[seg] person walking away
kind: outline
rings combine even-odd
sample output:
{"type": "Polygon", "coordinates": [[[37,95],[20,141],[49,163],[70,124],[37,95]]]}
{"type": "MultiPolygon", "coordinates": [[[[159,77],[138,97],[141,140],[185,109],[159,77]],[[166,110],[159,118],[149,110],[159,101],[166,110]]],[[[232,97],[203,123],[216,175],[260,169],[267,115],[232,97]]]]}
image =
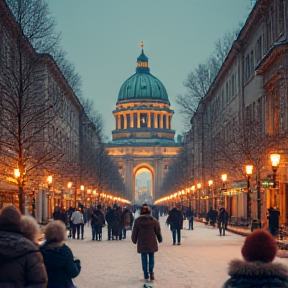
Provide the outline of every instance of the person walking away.
{"type": "Polygon", "coordinates": [[[83,216],[81,212],[77,209],[72,213],[71,219],[73,223],[73,239],[75,239],[75,236],[77,230],[77,239],[80,239],[80,229],[81,223],[84,223],[83,216]]]}
{"type": "Polygon", "coordinates": [[[170,212],[168,217],[167,218],[166,222],[170,225],[170,229],[172,233],[173,245],[175,245],[176,243],[176,235],[177,233],[177,245],[181,245],[181,229],[183,229],[183,216],[181,211],[174,207],[170,212]]]}
{"type": "Polygon", "coordinates": [[[83,222],[80,223],[80,228],[81,238],[83,241],[84,237],[84,226],[86,225],[87,221],[87,213],[86,208],[82,207],[81,210],[81,211],[83,218],[83,222]]]}
{"type": "Polygon", "coordinates": [[[133,216],[128,207],[125,207],[124,211],[123,211],[121,216],[123,224],[123,239],[126,239],[126,230],[131,230],[133,225],[133,216]]]}
{"type": "Polygon", "coordinates": [[[103,214],[101,210],[101,204],[97,205],[97,209],[93,211],[92,215],[91,216],[92,235],[92,240],[101,241],[102,239],[102,228],[105,223],[104,215],[103,214]]]}
{"type": "Polygon", "coordinates": [[[272,263],[277,253],[277,244],[273,236],[268,232],[262,229],[257,229],[246,237],[241,251],[244,261],[239,259],[235,259],[230,262],[228,269],[229,278],[221,288],[237,288],[260,287],[264,288],[288,287],[288,271],[287,267],[280,263],[272,263]]]}
{"type": "Polygon", "coordinates": [[[69,208],[67,213],[68,217],[68,222],[67,224],[69,228],[69,233],[68,238],[71,238],[73,234],[73,231],[74,227],[72,219],[72,215],[75,210],[74,208],[70,207],[69,208]]]}
{"type": "Polygon", "coordinates": [[[220,236],[222,235],[225,236],[225,230],[227,229],[228,219],[228,213],[224,207],[222,209],[221,207],[219,212],[218,219],[218,225],[220,236]]]}
{"type": "Polygon", "coordinates": [[[54,211],[52,215],[52,219],[55,220],[60,220],[61,216],[60,208],[57,206],[55,206],[54,211]]]}
{"type": "Polygon", "coordinates": [[[132,232],[131,238],[133,243],[137,245],[137,252],[141,254],[142,267],[144,274],[144,279],[148,280],[150,274],[150,280],[154,280],[154,266],[155,264],[154,253],[158,251],[157,239],[160,244],[162,241],[162,236],[159,221],[150,215],[151,212],[150,207],[146,206],[141,208],[140,216],[135,220],[132,232]]]}
{"type": "Polygon", "coordinates": [[[108,236],[107,234],[108,238],[106,238],[110,241],[111,240],[113,236],[112,235],[112,231],[115,224],[116,219],[115,218],[113,209],[109,206],[107,208],[106,216],[105,214],[105,219],[107,223],[107,230],[108,236]]]}
{"type": "Polygon", "coordinates": [[[193,230],[193,223],[194,217],[193,210],[192,210],[190,205],[187,209],[186,213],[186,217],[188,221],[188,230],[193,230]]]}
{"type": "Polygon", "coordinates": [[[29,234],[29,229],[25,229],[25,236],[21,234],[21,213],[14,205],[9,205],[4,207],[0,216],[0,287],[18,287],[41,288],[45,288],[47,284],[47,275],[42,256],[37,245],[30,240],[35,238],[35,235],[29,234]]]}
{"type": "Polygon", "coordinates": [[[122,209],[121,206],[117,206],[116,211],[115,209],[116,223],[116,232],[115,230],[116,236],[116,240],[122,240],[123,235],[122,234],[123,226],[123,222],[121,217],[122,213],[122,209]]]}
{"type": "Polygon", "coordinates": [[[57,220],[51,222],[45,227],[45,231],[44,236],[46,240],[45,244],[40,247],[40,250],[43,256],[45,266],[46,266],[48,277],[48,283],[47,288],[76,288],[74,284],[72,279],[78,276],[81,270],[81,265],[80,260],[75,258],[70,248],[64,243],[66,238],[66,227],[62,221],[57,220]]]}

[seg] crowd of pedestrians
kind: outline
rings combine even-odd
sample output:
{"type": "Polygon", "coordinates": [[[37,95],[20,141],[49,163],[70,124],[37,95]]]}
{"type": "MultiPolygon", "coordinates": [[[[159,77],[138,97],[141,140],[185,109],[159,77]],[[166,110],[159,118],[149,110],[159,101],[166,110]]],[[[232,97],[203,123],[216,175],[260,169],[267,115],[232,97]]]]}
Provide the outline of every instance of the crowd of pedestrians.
{"type": "MultiPolygon", "coordinates": [[[[63,288],[76,288],[72,279],[78,276],[81,271],[81,261],[74,256],[72,251],[65,243],[68,228],[70,237],[76,239],[84,239],[84,227],[90,225],[92,230],[92,240],[102,241],[102,227],[107,224],[108,240],[121,240],[126,238],[126,231],[131,230],[131,241],[137,245],[137,251],[141,256],[141,263],[145,281],[154,281],[155,254],[158,250],[158,243],[162,243],[162,237],[159,216],[167,216],[166,222],[172,233],[172,245],[181,244],[181,234],[184,219],[188,220],[188,230],[193,230],[194,213],[190,206],[185,212],[174,207],[170,210],[156,207],[150,207],[146,204],[134,208],[126,207],[122,210],[121,206],[114,203],[113,207],[108,207],[104,211],[101,205],[87,209],[85,207],[71,208],[65,213],[56,208],[53,214],[54,219],[45,226],[44,234],[45,242],[40,247],[37,243],[40,231],[38,223],[32,216],[22,215],[15,206],[9,205],[3,208],[0,215],[0,287],[63,288]]],[[[277,250],[277,245],[272,233],[262,229],[258,229],[247,236],[241,251],[244,260],[234,259],[229,263],[228,272],[229,279],[224,283],[223,288],[240,287],[244,288],[253,287],[288,287],[288,269],[281,264],[273,263],[277,250]]],[[[216,213],[211,207],[206,218],[213,223],[218,223],[219,233],[224,236],[228,220],[228,214],[224,206],[216,213]]],[[[151,287],[150,284],[144,284],[144,287],[151,287]]]]}

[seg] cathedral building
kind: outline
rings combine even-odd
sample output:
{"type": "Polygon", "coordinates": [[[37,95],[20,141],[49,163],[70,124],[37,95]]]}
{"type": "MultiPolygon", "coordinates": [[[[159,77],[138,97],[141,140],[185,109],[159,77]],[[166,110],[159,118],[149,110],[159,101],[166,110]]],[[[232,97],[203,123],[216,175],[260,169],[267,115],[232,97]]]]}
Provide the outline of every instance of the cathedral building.
{"type": "Polygon", "coordinates": [[[136,73],[127,79],[122,85],[119,92],[115,110],[113,112],[116,124],[116,128],[112,133],[112,141],[105,146],[109,155],[118,165],[126,186],[126,196],[135,201],[135,181],[137,172],[141,169],[146,169],[151,172],[152,184],[151,199],[157,199],[163,180],[165,174],[168,170],[173,158],[177,157],[181,144],[174,141],[175,132],[171,127],[172,116],[174,112],[170,107],[167,91],[161,81],[151,74],[148,64],[148,59],[144,53],[143,48],[144,44],[142,41],[141,46],[142,50],[140,55],[137,59],[136,73]]]}

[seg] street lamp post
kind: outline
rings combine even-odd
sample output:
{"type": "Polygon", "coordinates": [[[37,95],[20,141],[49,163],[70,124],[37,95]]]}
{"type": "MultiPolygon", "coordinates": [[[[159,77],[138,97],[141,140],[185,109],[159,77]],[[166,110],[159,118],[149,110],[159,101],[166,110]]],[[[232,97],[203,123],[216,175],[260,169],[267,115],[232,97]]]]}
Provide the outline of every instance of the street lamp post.
{"type": "Polygon", "coordinates": [[[212,206],[214,209],[214,202],[213,204],[214,200],[214,194],[212,190],[212,188],[213,180],[209,180],[208,182],[209,190],[209,198],[212,199],[212,206]]]}
{"type": "Polygon", "coordinates": [[[81,194],[82,197],[83,195],[83,201],[84,199],[83,203],[84,201],[84,205],[86,208],[86,200],[85,193],[85,189],[84,185],[81,185],[80,188],[82,196],[81,194]]]}
{"type": "MultiPolygon", "coordinates": [[[[273,178],[273,187],[274,189],[277,188],[276,175],[277,171],[279,167],[280,158],[280,154],[277,154],[275,153],[270,155],[270,159],[272,164],[273,178]]],[[[277,200],[276,191],[272,191],[274,192],[274,204],[273,206],[277,207],[277,200]]]]}
{"type": "MultiPolygon", "coordinates": [[[[72,193],[72,184],[73,184],[71,181],[67,183],[67,187],[70,191],[70,196],[72,193]]],[[[71,201],[70,207],[72,205],[72,201],[70,197],[70,203],[71,201]]],[[[76,207],[76,206],[75,205],[75,207],[76,207]]]]}
{"type": "MultiPolygon", "coordinates": [[[[226,189],[227,174],[222,174],[221,177],[223,184],[223,189],[222,187],[221,192],[225,191],[226,189]]],[[[222,203],[223,199],[223,194],[221,193],[219,201],[219,206],[222,205],[220,206],[224,206],[224,203],[222,203]]]]}
{"type": "Polygon", "coordinates": [[[280,158],[280,154],[271,154],[270,157],[272,165],[273,177],[273,188],[276,188],[277,187],[276,180],[276,173],[279,167],[278,164],[279,166],[280,158]]]}
{"type": "Polygon", "coordinates": [[[197,200],[198,204],[197,207],[199,208],[195,210],[197,210],[196,214],[198,214],[198,218],[200,218],[200,195],[201,183],[199,183],[197,184],[198,192],[198,202],[197,200]]]}
{"type": "Polygon", "coordinates": [[[253,170],[253,165],[246,165],[245,167],[246,171],[247,183],[247,219],[248,223],[250,223],[251,217],[251,196],[250,181],[253,170]]]}
{"type": "MultiPolygon", "coordinates": [[[[192,193],[193,195],[193,199],[195,200],[195,185],[194,184],[191,188],[192,193]]],[[[190,204],[191,202],[191,208],[192,208],[192,194],[191,197],[190,200],[191,198],[190,204]]],[[[193,200],[194,204],[196,202],[194,201],[193,200]]],[[[195,208],[196,210],[196,207],[195,208]]]]}
{"type": "Polygon", "coordinates": [[[256,185],[257,189],[257,211],[258,227],[260,228],[262,227],[261,220],[261,195],[260,186],[260,182],[261,181],[257,180],[257,187],[256,185]]]}

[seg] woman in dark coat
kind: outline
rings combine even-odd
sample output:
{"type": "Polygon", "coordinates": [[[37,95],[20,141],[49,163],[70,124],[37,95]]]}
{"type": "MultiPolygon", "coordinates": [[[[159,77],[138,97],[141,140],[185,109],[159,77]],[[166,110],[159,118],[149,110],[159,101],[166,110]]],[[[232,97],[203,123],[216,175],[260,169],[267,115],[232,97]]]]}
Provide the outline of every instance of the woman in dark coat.
{"type": "Polygon", "coordinates": [[[72,252],[70,248],[63,243],[66,237],[66,229],[65,225],[62,221],[58,220],[49,223],[46,227],[44,236],[47,242],[42,246],[40,248],[41,253],[42,253],[48,276],[48,284],[47,288],[71,288],[75,287],[73,283],[72,279],[78,276],[80,272],[81,268],[80,264],[80,260],[75,259],[72,252]]]}
{"type": "Polygon", "coordinates": [[[283,265],[279,263],[272,263],[272,262],[276,255],[277,249],[277,245],[275,240],[271,234],[264,230],[258,229],[247,236],[241,251],[245,261],[241,260],[232,260],[229,265],[228,273],[230,277],[229,278],[224,285],[223,288],[238,288],[260,287],[265,288],[288,287],[288,269],[283,265]]]}
{"type": "Polygon", "coordinates": [[[154,253],[158,251],[157,239],[160,244],[162,241],[162,236],[160,227],[160,223],[155,218],[150,215],[151,211],[149,206],[143,206],[140,213],[140,216],[135,220],[132,232],[131,238],[133,243],[137,245],[137,252],[141,253],[142,267],[144,274],[145,281],[149,279],[148,270],[150,275],[150,280],[154,280],[154,271],[153,273],[154,265],[154,253]],[[149,265],[148,262],[148,257],[149,259],[149,265]]]}
{"type": "MultiPolygon", "coordinates": [[[[21,288],[28,287],[42,288],[46,287],[47,281],[47,275],[42,256],[37,245],[22,235],[20,230],[21,226],[21,213],[14,205],[7,205],[2,211],[0,218],[0,287],[17,287],[21,288]]],[[[32,235],[25,234],[32,239],[32,235]]]]}
{"type": "Polygon", "coordinates": [[[180,245],[181,243],[181,229],[183,229],[183,216],[182,212],[174,207],[169,213],[169,215],[166,221],[166,223],[170,225],[170,230],[172,231],[173,245],[177,244],[176,243],[176,232],[177,234],[177,238],[178,242],[177,245],[180,245]]]}

